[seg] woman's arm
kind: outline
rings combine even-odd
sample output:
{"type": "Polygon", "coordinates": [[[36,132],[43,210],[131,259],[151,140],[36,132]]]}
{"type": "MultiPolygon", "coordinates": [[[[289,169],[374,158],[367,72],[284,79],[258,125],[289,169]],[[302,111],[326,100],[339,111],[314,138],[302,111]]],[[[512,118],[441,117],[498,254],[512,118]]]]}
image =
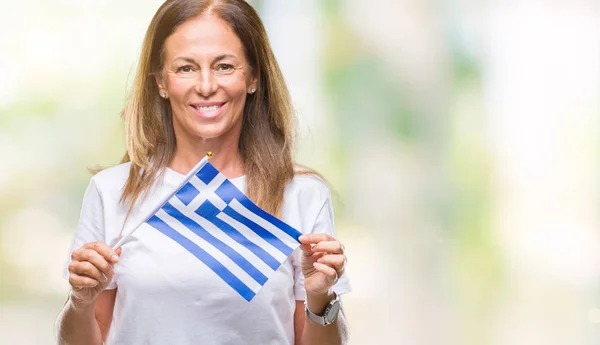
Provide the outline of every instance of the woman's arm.
{"type": "MultiPolygon", "coordinates": [[[[312,345],[347,344],[348,340],[348,326],[342,310],[341,309],[335,322],[329,325],[325,326],[320,325],[307,318],[305,313],[303,301],[296,301],[296,309],[294,315],[295,341],[295,345],[312,345]]],[[[327,304],[334,297],[324,297],[321,301],[322,307],[317,309],[315,304],[311,305],[311,301],[315,303],[319,301],[309,297],[308,303],[309,309],[319,313],[323,312],[327,304]]]]}
{"type": "Polygon", "coordinates": [[[57,320],[57,339],[59,345],[101,345],[106,338],[111,323],[116,295],[116,289],[106,289],[110,284],[114,276],[114,270],[113,265],[118,262],[121,252],[121,248],[114,250],[106,244],[101,242],[93,242],[85,244],[71,254],[71,261],[68,266],[69,280],[72,289],[66,302],[57,320]]]}
{"type": "Polygon", "coordinates": [[[57,336],[59,345],[102,345],[106,339],[110,327],[116,294],[116,289],[102,291],[96,301],[91,303],[79,301],[71,295],[68,298],[62,311],[58,317],[57,322],[57,336]]]}
{"type": "MultiPolygon", "coordinates": [[[[301,267],[304,278],[304,289],[306,293],[306,301],[308,309],[316,315],[323,315],[329,303],[335,299],[335,295],[332,289],[345,270],[346,258],[343,245],[331,235],[325,234],[305,234],[299,237],[301,252],[301,267]]],[[[303,304],[298,301],[295,313],[295,322],[303,325],[300,338],[297,344],[304,345],[339,345],[347,343],[348,333],[348,327],[341,309],[333,323],[324,326],[306,317],[303,304]]]]}

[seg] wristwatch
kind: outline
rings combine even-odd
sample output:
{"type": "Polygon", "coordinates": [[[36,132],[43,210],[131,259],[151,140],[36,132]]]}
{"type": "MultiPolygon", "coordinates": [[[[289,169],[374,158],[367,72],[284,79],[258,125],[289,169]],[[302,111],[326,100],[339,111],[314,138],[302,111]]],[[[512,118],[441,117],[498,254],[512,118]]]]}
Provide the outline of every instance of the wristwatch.
{"type": "Polygon", "coordinates": [[[336,294],[336,298],[329,303],[324,311],[323,315],[318,315],[309,310],[306,300],[304,301],[306,315],[313,321],[323,326],[326,326],[333,323],[337,318],[338,314],[340,310],[340,300],[338,295],[336,294]]]}

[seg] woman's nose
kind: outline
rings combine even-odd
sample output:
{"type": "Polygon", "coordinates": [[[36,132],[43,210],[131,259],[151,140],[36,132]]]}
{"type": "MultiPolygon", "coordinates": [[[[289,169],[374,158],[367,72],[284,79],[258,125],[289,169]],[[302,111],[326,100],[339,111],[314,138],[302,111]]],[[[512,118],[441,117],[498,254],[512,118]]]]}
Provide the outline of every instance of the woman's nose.
{"type": "Polygon", "coordinates": [[[209,96],[216,91],[217,87],[217,83],[214,75],[211,69],[203,69],[200,74],[199,79],[196,84],[196,92],[205,97],[209,96]]]}

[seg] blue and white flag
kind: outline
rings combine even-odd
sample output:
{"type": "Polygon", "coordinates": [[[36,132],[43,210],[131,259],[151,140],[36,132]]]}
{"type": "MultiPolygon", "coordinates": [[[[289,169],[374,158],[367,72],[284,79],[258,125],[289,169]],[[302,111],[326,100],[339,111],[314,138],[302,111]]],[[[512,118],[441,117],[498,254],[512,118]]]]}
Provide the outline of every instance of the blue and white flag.
{"type": "Polygon", "coordinates": [[[300,232],[258,207],[213,166],[205,160],[195,174],[188,174],[189,178],[184,183],[159,209],[146,219],[148,224],[176,242],[202,262],[245,299],[250,301],[278,268],[300,244],[298,240],[300,232]],[[187,237],[194,236],[194,242],[187,237]]]}

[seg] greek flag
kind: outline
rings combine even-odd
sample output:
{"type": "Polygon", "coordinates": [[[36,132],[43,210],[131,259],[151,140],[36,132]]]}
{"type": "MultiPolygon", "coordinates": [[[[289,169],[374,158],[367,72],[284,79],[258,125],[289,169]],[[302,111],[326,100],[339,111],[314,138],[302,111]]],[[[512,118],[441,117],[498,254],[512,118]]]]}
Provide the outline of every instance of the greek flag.
{"type": "Polygon", "coordinates": [[[146,222],[151,226],[173,240],[203,263],[246,300],[251,301],[268,279],[299,245],[298,239],[300,232],[258,207],[212,165],[207,160],[195,174],[190,177],[146,222]]]}

